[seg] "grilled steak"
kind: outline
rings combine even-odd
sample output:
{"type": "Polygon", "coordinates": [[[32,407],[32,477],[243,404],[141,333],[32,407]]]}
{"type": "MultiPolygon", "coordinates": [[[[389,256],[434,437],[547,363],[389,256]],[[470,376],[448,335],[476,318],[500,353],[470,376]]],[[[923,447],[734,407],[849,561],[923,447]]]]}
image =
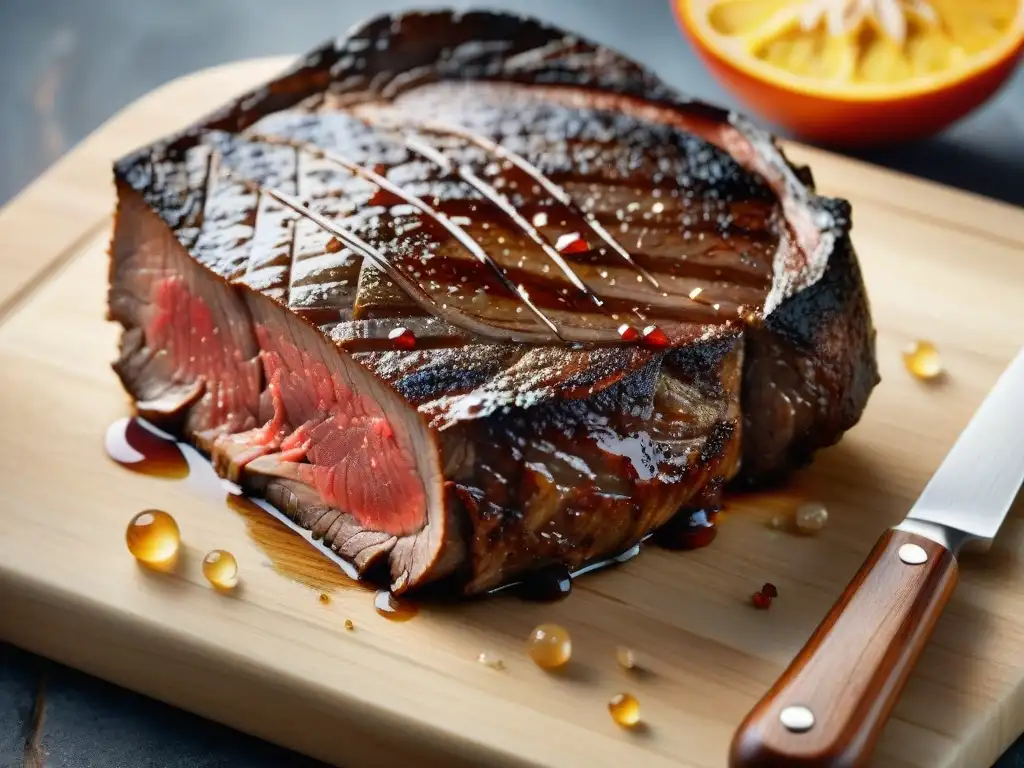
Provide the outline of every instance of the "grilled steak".
{"type": "Polygon", "coordinates": [[[115,165],[118,205],[110,271],[109,315],[124,327],[116,370],[143,415],[170,426],[209,454],[219,472],[274,503],[363,571],[388,564],[392,589],[402,591],[448,577],[471,595],[554,563],[572,567],[627,549],[681,511],[715,508],[727,484],[760,484],[782,477],[856,423],[878,378],[868,304],[851,243],[848,203],[816,195],[809,170],[790,165],[771,137],[734,114],[685,98],[622,55],[535,21],[501,13],[438,13],[380,17],[306,56],[290,71],[181,133],[125,157],[115,165]]]}

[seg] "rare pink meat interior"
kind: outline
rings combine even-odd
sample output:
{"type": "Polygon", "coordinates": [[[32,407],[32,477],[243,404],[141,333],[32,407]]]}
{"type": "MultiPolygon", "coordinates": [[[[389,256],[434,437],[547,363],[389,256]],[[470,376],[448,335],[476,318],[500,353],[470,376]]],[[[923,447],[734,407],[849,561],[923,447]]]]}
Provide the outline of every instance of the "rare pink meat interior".
{"type": "Polygon", "coordinates": [[[497,13],[419,13],[376,19],[306,56],[292,70],[184,131],[125,157],[115,165],[118,205],[110,271],[109,313],[124,328],[116,370],[141,412],[209,453],[218,472],[270,501],[361,570],[386,573],[395,592],[443,579],[468,594],[488,590],[554,564],[574,568],[626,550],[679,514],[718,509],[723,488],[776,481],[856,423],[878,378],[868,304],[849,236],[849,205],[814,193],[810,171],[789,164],[771,138],[736,115],[686,98],[622,55],[535,21],[497,13]]]}

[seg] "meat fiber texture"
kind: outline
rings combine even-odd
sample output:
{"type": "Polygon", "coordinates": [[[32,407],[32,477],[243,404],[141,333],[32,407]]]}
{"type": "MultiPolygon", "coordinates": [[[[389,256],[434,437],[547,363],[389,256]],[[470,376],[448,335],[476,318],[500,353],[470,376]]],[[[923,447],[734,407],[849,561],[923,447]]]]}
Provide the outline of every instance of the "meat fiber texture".
{"type": "Polygon", "coordinates": [[[218,472],[270,501],[367,575],[380,575],[396,593],[440,581],[468,594],[484,592],[556,563],[572,569],[628,549],[677,514],[718,508],[723,488],[778,481],[856,423],[878,378],[869,308],[851,241],[849,204],[816,194],[809,169],[791,166],[771,137],[739,116],[684,97],[623,55],[535,21],[504,14],[436,12],[377,18],[312,52],[274,82],[248,93],[188,129],[123,158],[115,166],[118,205],[110,266],[109,315],[124,327],[116,370],[140,411],[209,453],[218,472]]]}

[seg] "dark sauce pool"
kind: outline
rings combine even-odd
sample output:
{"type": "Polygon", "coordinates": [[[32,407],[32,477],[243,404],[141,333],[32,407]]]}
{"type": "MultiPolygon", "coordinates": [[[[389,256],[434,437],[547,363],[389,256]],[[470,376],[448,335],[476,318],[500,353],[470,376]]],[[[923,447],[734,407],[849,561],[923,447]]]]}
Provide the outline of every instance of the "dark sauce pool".
{"type": "Polygon", "coordinates": [[[163,478],[178,480],[188,477],[190,470],[188,462],[182,450],[172,437],[137,418],[123,418],[113,423],[107,430],[105,444],[107,454],[116,462],[131,471],[163,478]]]}
{"type": "MultiPolygon", "coordinates": [[[[244,519],[249,537],[267,555],[273,568],[282,575],[325,596],[342,589],[374,589],[373,585],[362,582],[352,566],[266,501],[245,496],[240,487],[219,477],[208,460],[188,444],[182,443],[140,418],[124,418],[113,423],[107,430],[105,442],[107,453],[113,461],[132,471],[160,478],[184,481],[201,496],[219,504],[223,504],[244,519]]],[[[407,620],[417,613],[415,607],[383,590],[382,594],[392,599],[393,610],[383,612],[380,605],[386,605],[379,593],[374,600],[379,614],[398,620],[407,620]]]]}
{"type": "MultiPolygon", "coordinates": [[[[105,442],[106,450],[111,459],[131,471],[167,479],[185,481],[201,494],[219,504],[223,503],[244,519],[249,536],[266,555],[278,573],[325,596],[338,590],[359,588],[368,590],[376,588],[361,580],[352,566],[264,499],[246,497],[238,486],[217,476],[208,460],[188,444],[182,443],[140,418],[123,418],[108,427],[105,442]]],[[[489,591],[487,595],[510,594],[529,601],[552,602],[562,600],[571,595],[574,578],[584,574],[618,565],[634,558],[647,541],[667,549],[678,550],[693,549],[709,545],[716,536],[715,513],[699,510],[681,512],[660,529],[629,549],[615,556],[594,561],[572,570],[561,564],[553,564],[538,570],[522,580],[489,591]]],[[[406,599],[396,597],[385,589],[375,591],[374,603],[377,613],[392,621],[407,621],[417,614],[418,607],[406,599]]]]}
{"type": "Polygon", "coordinates": [[[716,519],[718,511],[697,510],[690,512],[682,512],[678,514],[653,534],[652,540],[656,545],[669,550],[689,550],[701,548],[710,545],[717,535],[716,519]]]}

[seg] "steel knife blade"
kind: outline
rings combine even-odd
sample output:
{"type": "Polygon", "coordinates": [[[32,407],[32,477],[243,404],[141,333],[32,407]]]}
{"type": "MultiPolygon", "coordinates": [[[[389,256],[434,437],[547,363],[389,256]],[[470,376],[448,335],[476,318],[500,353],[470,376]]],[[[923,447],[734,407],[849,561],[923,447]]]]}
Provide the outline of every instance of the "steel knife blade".
{"type": "Polygon", "coordinates": [[[1005,519],[1024,480],[1024,347],[1001,375],[922,492],[908,515],[908,520],[937,525],[968,537],[990,542],[1005,519]]]}

